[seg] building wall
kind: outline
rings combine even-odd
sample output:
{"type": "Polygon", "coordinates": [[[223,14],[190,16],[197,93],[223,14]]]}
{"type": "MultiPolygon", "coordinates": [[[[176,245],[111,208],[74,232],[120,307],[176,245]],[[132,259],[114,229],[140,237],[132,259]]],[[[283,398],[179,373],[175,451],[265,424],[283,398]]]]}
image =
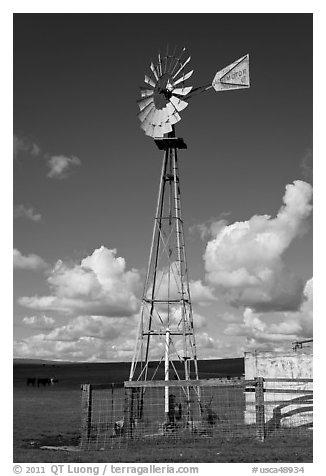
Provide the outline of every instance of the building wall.
{"type": "MultiPolygon", "coordinates": [[[[313,357],[311,349],[304,349],[300,351],[283,353],[265,352],[245,352],[245,380],[252,380],[256,377],[271,378],[302,379],[308,378],[313,379],[313,357]]],[[[277,406],[283,416],[286,413],[307,407],[307,404],[297,404],[294,402],[287,405],[285,403],[303,396],[304,398],[304,394],[296,393],[282,393],[264,392],[265,408],[265,421],[268,422],[273,416],[273,412],[277,406]]],[[[313,387],[312,382],[265,382],[264,387],[270,389],[312,390],[313,387]]],[[[303,424],[312,422],[312,406],[310,411],[295,413],[291,417],[281,418],[281,422],[282,426],[298,426],[303,424]]],[[[246,397],[245,423],[250,424],[256,422],[255,396],[254,392],[247,392],[246,397]]]]}

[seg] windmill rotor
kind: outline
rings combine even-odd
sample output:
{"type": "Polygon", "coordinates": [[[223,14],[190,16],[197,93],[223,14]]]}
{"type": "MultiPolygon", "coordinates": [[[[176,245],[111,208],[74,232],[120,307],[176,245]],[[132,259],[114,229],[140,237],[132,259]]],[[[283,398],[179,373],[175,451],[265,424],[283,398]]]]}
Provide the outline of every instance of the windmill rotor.
{"type": "Polygon", "coordinates": [[[185,68],[188,64],[191,58],[190,56],[182,60],[185,51],[184,47],[179,55],[175,54],[176,48],[172,55],[169,55],[168,48],[164,58],[158,53],[158,58],[156,63],[151,62],[149,69],[144,78],[145,86],[141,86],[141,98],[137,101],[140,110],[138,117],[141,123],[141,127],[147,136],[161,138],[166,134],[172,131],[173,125],[182,120],[179,112],[183,110],[188,106],[188,102],[183,98],[191,92],[192,87],[184,83],[191,77],[193,70],[185,72],[185,68]]]}

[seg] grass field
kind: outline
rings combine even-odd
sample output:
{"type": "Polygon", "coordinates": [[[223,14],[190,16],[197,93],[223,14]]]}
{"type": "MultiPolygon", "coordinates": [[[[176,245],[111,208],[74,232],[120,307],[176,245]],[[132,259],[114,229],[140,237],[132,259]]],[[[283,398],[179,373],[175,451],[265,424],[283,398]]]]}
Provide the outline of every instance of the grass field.
{"type": "MultiPolygon", "coordinates": [[[[78,448],[80,433],[80,408],[81,400],[80,383],[104,383],[115,382],[127,379],[129,364],[35,364],[14,364],[14,390],[13,394],[14,414],[14,462],[36,463],[47,462],[169,462],[285,462],[289,463],[304,462],[312,462],[312,438],[310,434],[306,436],[283,433],[266,439],[264,443],[260,443],[254,438],[234,438],[219,436],[194,441],[186,439],[177,442],[158,440],[154,441],[132,442],[127,445],[116,445],[104,451],[67,451],[43,450],[40,446],[70,446],[78,448]],[[33,377],[58,377],[58,384],[50,387],[38,387],[26,386],[26,378],[33,377]]],[[[227,375],[234,376],[242,374],[241,359],[223,363],[227,375]]],[[[218,369],[220,362],[214,366],[214,362],[209,361],[204,372],[205,363],[201,363],[203,370],[200,375],[205,374],[204,378],[217,376],[212,369],[218,369]]]]}

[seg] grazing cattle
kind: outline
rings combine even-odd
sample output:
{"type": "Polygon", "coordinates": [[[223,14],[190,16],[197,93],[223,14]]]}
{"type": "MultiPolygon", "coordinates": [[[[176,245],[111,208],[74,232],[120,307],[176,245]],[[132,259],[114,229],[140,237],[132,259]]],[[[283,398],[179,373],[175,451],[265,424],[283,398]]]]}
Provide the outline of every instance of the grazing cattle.
{"type": "Polygon", "coordinates": [[[27,378],[27,379],[26,383],[28,387],[30,384],[34,387],[36,382],[36,378],[27,378]]]}
{"type": "Polygon", "coordinates": [[[45,386],[48,385],[48,387],[51,383],[51,379],[49,378],[38,378],[37,381],[37,386],[39,387],[41,385],[45,386]]]}

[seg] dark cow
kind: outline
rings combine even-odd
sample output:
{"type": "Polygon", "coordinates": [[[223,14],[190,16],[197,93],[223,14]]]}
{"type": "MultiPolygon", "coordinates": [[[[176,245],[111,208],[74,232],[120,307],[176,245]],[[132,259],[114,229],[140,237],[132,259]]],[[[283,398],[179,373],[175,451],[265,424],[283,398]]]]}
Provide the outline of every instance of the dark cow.
{"type": "Polygon", "coordinates": [[[28,387],[30,384],[34,387],[36,382],[36,378],[27,378],[27,379],[26,383],[28,387]]]}
{"type": "Polygon", "coordinates": [[[51,383],[51,379],[49,378],[38,378],[37,381],[37,386],[39,387],[41,385],[45,386],[48,385],[48,387],[51,383]]]}

